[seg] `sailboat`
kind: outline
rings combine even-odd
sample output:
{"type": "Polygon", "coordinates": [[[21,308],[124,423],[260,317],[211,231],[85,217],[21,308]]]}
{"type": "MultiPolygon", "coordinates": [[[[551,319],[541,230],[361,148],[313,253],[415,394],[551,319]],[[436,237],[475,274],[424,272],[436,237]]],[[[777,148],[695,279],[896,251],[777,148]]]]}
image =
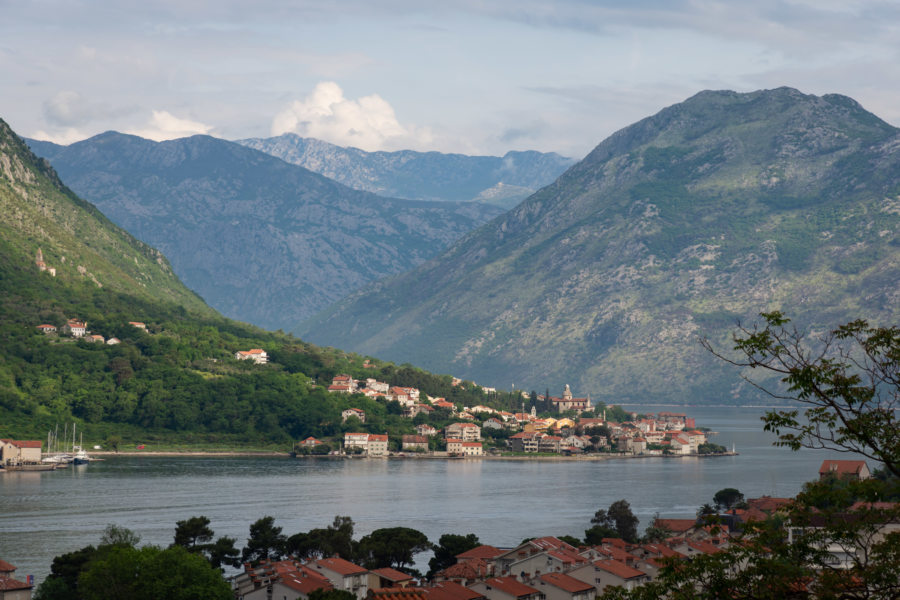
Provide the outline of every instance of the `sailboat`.
{"type": "MultiPolygon", "coordinates": [[[[73,445],[73,461],[75,465],[79,465],[86,464],[92,460],[89,456],[84,449],[83,444],[83,432],[80,439],[80,445],[73,445]]],[[[74,443],[74,436],[73,441],[74,443]]]]}

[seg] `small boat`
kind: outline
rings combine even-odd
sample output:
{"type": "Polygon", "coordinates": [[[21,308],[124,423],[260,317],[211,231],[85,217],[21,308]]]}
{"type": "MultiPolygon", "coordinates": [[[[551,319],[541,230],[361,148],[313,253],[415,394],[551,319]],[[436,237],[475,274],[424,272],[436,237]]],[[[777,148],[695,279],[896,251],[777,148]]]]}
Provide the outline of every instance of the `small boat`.
{"type": "Polygon", "coordinates": [[[57,464],[52,464],[32,462],[21,462],[17,463],[8,463],[3,465],[3,469],[7,471],[50,471],[57,468],[57,464]]]}

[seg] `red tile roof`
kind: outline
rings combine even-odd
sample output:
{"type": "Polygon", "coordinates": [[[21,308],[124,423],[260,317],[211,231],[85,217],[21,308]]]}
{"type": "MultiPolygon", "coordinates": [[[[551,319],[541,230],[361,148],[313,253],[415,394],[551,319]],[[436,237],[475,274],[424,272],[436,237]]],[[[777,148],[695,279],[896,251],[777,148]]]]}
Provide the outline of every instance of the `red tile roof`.
{"type": "Polygon", "coordinates": [[[595,567],[624,579],[630,579],[647,575],[643,572],[633,568],[621,562],[610,559],[604,559],[593,562],[595,567]]]}
{"type": "Polygon", "coordinates": [[[406,581],[413,579],[410,575],[388,567],[389,568],[381,568],[370,571],[382,578],[395,582],[406,581]]]}
{"type": "Polygon", "coordinates": [[[428,590],[417,587],[387,587],[389,588],[373,589],[369,589],[369,598],[384,600],[429,600],[428,590]]]}
{"type": "Polygon", "coordinates": [[[7,562],[0,559],[0,573],[10,573],[16,570],[15,566],[7,562]]]}
{"type": "Polygon", "coordinates": [[[297,571],[279,574],[278,581],[289,588],[300,592],[306,595],[318,589],[330,590],[334,587],[328,580],[320,576],[313,577],[314,573],[310,574],[297,571]]]}
{"type": "Polygon", "coordinates": [[[438,573],[442,578],[454,580],[456,579],[469,580],[476,580],[484,578],[489,574],[489,564],[483,559],[477,558],[462,561],[448,567],[438,573]]]}
{"type": "Polygon", "coordinates": [[[666,529],[674,533],[684,533],[692,529],[696,526],[696,519],[660,519],[655,520],[654,524],[656,527],[666,529]]]}
{"type": "Polygon", "coordinates": [[[42,448],[42,441],[20,440],[4,440],[6,442],[19,448],[35,448],[39,449],[42,448]]]}
{"type": "Polygon", "coordinates": [[[330,558],[324,558],[314,562],[313,564],[318,568],[326,568],[343,576],[367,572],[366,569],[348,561],[338,557],[334,557],[330,558]]]}
{"type": "Polygon", "coordinates": [[[479,558],[484,559],[491,559],[505,553],[505,551],[489,545],[482,545],[457,555],[455,556],[459,560],[463,560],[479,558]]]}
{"type": "Polygon", "coordinates": [[[6,591],[23,590],[32,589],[33,586],[23,582],[15,580],[10,578],[2,577],[0,580],[0,591],[6,591]]]}
{"type": "Polygon", "coordinates": [[[593,585],[583,582],[568,575],[560,573],[548,573],[541,576],[541,580],[565,591],[569,593],[576,593],[589,591],[594,589],[593,585]]]}
{"type": "Polygon", "coordinates": [[[825,459],[819,470],[819,474],[833,473],[837,475],[859,474],[866,465],[865,461],[859,460],[835,460],[825,459]]]}
{"type": "Polygon", "coordinates": [[[521,597],[539,593],[536,589],[517,581],[515,577],[509,576],[504,577],[497,577],[486,580],[485,584],[500,591],[518,598],[521,597]]]}
{"type": "Polygon", "coordinates": [[[429,596],[431,600],[476,600],[480,598],[484,598],[484,595],[452,581],[437,582],[429,590],[429,596]]]}

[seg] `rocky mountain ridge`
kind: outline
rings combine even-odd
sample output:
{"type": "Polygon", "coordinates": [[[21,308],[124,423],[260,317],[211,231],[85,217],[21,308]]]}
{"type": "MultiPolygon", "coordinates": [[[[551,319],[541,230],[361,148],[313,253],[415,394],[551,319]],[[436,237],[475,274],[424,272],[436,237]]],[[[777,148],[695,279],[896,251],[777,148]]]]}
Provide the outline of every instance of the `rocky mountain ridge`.
{"type": "Polygon", "coordinates": [[[133,136],[110,132],[65,147],[31,141],[32,147],[49,159],[66,183],[132,234],[165,252],[181,279],[223,314],[272,329],[286,329],[362,285],[420,264],[478,225],[502,212],[500,208],[476,203],[429,202],[392,199],[353,190],[313,172],[232,142],[201,136],[158,143],[133,136]]]}
{"type": "Polygon", "coordinates": [[[275,137],[238,140],[240,144],[265,152],[293,164],[302,166],[353,188],[386,196],[421,200],[476,201],[511,208],[538,189],[550,183],[576,161],[556,154],[531,151],[508,152],[503,156],[474,156],[405,150],[393,152],[367,152],[357,148],[337,146],[314,138],[304,138],[291,133],[275,137]]]}
{"type": "Polygon", "coordinates": [[[351,296],[296,330],[310,339],[399,361],[415,359],[422,367],[524,389],[555,389],[566,382],[604,401],[712,402],[752,397],[750,386],[738,384],[735,372],[699,349],[698,337],[706,336],[728,349],[728,336],[737,321],[750,322],[760,311],[778,308],[818,331],[858,317],[894,323],[900,314],[900,148],[899,131],[843,95],[812,96],[783,88],[749,93],[706,91],[615,133],[560,178],[506,214],[465,237],[439,257],[409,273],[376,284],[351,296]]]}

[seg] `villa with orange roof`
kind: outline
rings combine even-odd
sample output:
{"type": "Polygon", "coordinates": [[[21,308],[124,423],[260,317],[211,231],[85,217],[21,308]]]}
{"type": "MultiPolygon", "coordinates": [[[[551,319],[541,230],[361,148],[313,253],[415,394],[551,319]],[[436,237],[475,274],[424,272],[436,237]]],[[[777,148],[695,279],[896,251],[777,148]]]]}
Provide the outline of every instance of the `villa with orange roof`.
{"type": "Polygon", "coordinates": [[[237,351],[234,356],[236,360],[250,360],[257,364],[264,364],[268,362],[268,355],[263,349],[253,349],[245,351],[237,351]]]}

